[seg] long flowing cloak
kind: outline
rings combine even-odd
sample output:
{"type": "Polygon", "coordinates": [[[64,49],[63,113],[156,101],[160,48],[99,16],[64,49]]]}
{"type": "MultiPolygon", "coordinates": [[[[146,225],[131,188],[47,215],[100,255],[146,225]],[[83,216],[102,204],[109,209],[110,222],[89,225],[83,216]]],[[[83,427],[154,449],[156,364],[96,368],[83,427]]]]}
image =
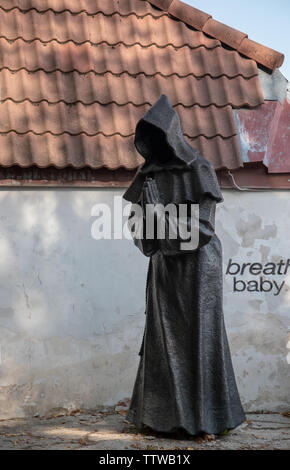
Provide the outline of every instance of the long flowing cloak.
{"type": "Polygon", "coordinates": [[[222,246],[215,232],[215,206],[223,200],[212,165],[202,157],[185,140],[182,134],[179,118],[166,96],[162,95],[158,101],[137,124],[135,139],[136,149],[145,157],[145,163],[138,172],[133,182],[126,192],[123,198],[143,207],[144,230],[146,225],[144,202],[144,184],[149,176],[155,180],[162,203],[186,204],[199,203],[199,246],[192,250],[181,250],[181,238],[169,239],[168,232],[165,239],[136,239],[132,233],[135,244],[145,256],[150,257],[147,279],[146,296],[146,320],[142,344],[139,352],[140,360],[129,409],[126,419],[140,429],[145,425],[156,431],[167,432],[183,429],[193,435],[203,432],[216,434],[234,428],[245,420],[244,414],[236,384],[224,322],[223,301],[222,246]]]}

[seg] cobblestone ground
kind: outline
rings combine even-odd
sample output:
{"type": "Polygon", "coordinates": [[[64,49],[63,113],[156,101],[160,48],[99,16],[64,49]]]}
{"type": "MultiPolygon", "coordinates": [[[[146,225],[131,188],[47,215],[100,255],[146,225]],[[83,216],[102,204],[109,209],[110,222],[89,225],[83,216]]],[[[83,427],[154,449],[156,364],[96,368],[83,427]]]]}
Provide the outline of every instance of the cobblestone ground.
{"type": "Polygon", "coordinates": [[[49,450],[58,449],[68,450],[73,449],[85,450],[89,449],[116,450],[136,449],[149,450],[162,449],[189,450],[220,449],[227,450],[250,449],[263,450],[290,449],[290,413],[280,414],[276,413],[248,414],[246,422],[238,428],[221,436],[205,435],[194,437],[184,434],[172,435],[169,439],[168,435],[154,433],[148,428],[142,433],[137,432],[133,426],[125,421],[126,404],[122,403],[115,407],[90,411],[77,410],[67,413],[58,411],[49,416],[29,418],[5,420],[0,421],[0,450],[13,449],[49,450]]]}

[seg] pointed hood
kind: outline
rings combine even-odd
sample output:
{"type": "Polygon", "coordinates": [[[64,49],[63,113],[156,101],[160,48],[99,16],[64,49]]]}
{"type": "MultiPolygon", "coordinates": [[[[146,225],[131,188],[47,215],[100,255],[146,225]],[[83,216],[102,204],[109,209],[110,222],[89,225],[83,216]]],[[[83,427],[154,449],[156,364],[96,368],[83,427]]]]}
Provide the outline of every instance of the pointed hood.
{"type": "Polygon", "coordinates": [[[159,99],[137,123],[134,143],[136,148],[146,161],[140,168],[131,184],[123,196],[128,201],[135,203],[140,202],[144,182],[148,175],[154,176],[163,203],[182,203],[186,201],[197,202],[207,195],[219,202],[223,200],[214,169],[210,162],[205,159],[193,148],[187,143],[183,136],[179,117],[166,95],[162,95],[159,99]]]}
{"type": "Polygon", "coordinates": [[[182,133],[180,119],[178,115],[171,105],[170,101],[166,95],[161,95],[159,99],[137,123],[134,143],[136,148],[146,161],[141,170],[145,171],[148,165],[160,166],[165,168],[175,165],[189,165],[197,158],[198,154],[185,140],[182,133]]]}

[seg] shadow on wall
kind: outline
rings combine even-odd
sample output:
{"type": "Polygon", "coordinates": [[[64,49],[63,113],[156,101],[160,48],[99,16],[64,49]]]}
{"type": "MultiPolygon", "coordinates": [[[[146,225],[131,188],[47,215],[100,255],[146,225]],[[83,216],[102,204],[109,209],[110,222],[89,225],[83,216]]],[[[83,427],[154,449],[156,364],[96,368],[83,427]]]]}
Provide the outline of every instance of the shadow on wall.
{"type": "Polygon", "coordinates": [[[90,232],[93,219],[90,215],[92,206],[99,201],[111,203],[113,192],[105,190],[30,190],[1,190],[0,231],[0,352],[0,417],[8,417],[43,412],[56,407],[72,408],[91,407],[102,404],[112,404],[130,393],[137,365],[137,353],[141,342],[144,322],[144,287],[147,260],[137,256],[135,248],[129,240],[93,240],[90,232]]]}

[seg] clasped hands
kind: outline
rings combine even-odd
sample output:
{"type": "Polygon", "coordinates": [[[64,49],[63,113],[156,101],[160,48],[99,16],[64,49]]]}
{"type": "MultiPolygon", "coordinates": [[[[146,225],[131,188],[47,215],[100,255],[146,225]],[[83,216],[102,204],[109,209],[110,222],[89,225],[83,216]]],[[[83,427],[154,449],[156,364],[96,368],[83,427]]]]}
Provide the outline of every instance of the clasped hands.
{"type": "Polygon", "coordinates": [[[146,179],[143,188],[143,203],[152,205],[159,204],[161,203],[159,194],[158,189],[156,183],[154,179],[150,177],[146,177],[146,179]]]}

